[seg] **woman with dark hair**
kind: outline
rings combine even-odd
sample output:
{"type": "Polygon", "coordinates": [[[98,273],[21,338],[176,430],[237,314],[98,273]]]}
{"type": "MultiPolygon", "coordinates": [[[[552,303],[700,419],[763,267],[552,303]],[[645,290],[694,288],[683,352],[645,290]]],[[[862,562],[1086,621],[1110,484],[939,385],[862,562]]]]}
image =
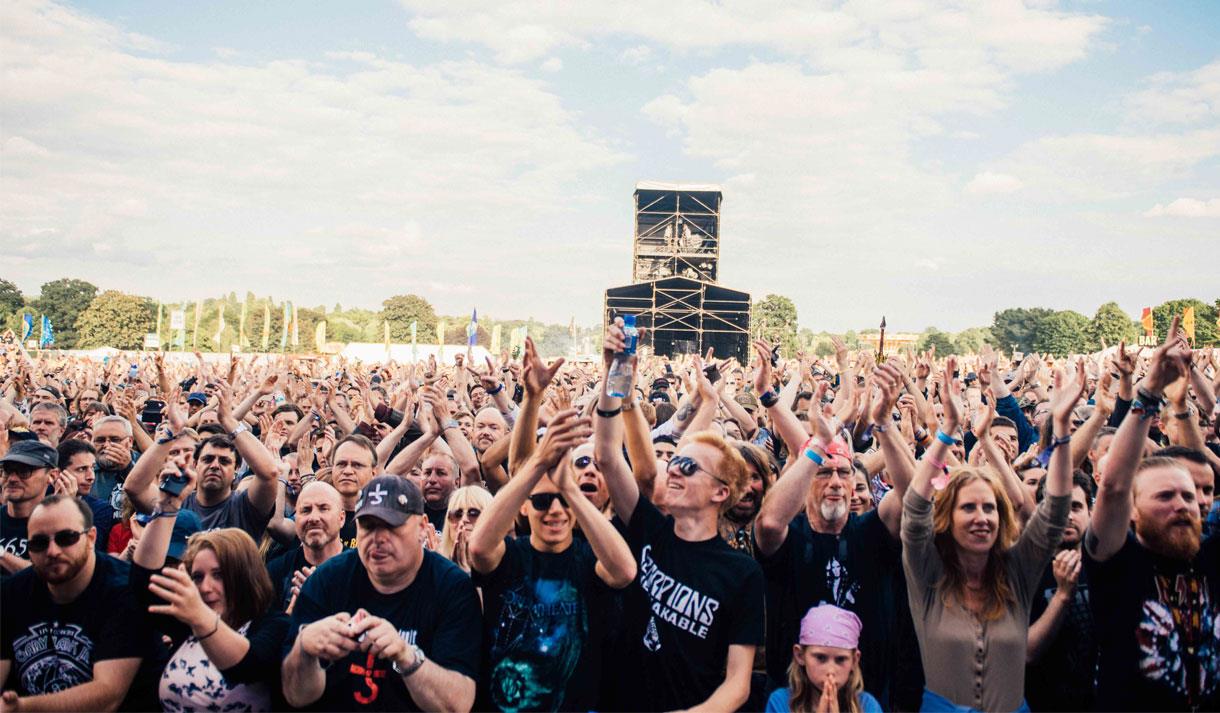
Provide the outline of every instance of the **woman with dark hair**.
{"type": "Polygon", "coordinates": [[[1062,373],[1057,374],[1052,403],[1055,436],[1044,498],[1022,533],[1018,517],[999,476],[989,467],[963,467],[955,470],[938,493],[934,484],[942,482],[945,453],[960,419],[959,386],[954,378],[955,359],[949,358],[939,390],[945,420],[928,449],[905,496],[902,524],[903,562],[912,616],[920,647],[926,682],[921,711],[1000,711],[1029,710],[1023,695],[1029,613],[1036,587],[1062,535],[1070,504],[1071,470],[1068,433],[1072,409],[1086,386],[1083,365],[1078,366],[1077,381],[1068,385],[1062,373]]]}
{"type": "Polygon", "coordinates": [[[228,528],[194,534],[189,540],[180,567],[164,567],[176,516],[181,506],[182,494],[191,492],[195,474],[187,470],[188,482],[177,495],[160,489],[160,502],[144,529],[132,558],[131,589],[144,601],[159,630],[171,639],[173,652],[161,675],[159,695],[164,711],[213,710],[238,711],[265,711],[273,708],[273,692],[279,692],[281,648],[288,626],[288,617],[272,610],[275,591],[252,538],[243,530],[228,528]]]}

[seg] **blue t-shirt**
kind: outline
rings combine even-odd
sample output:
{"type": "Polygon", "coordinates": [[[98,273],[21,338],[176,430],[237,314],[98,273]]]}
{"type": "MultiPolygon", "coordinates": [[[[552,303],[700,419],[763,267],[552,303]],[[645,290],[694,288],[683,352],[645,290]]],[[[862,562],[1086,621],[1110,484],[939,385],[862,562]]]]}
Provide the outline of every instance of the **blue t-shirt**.
{"type": "MultiPolygon", "coordinates": [[[[789,692],[787,688],[779,688],[774,691],[768,699],[765,709],[765,713],[789,713],[789,692]]],[[[876,698],[866,691],[862,691],[856,696],[862,713],[883,713],[883,710],[876,698]]]]}

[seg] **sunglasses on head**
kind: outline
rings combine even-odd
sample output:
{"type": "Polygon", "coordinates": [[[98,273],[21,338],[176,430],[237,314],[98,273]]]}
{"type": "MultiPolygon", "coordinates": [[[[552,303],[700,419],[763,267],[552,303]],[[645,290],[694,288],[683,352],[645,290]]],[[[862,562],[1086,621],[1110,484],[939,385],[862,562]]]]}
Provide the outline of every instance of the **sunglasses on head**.
{"type": "Polygon", "coordinates": [[[588,455],[584,455],[578,457],[573,460],[573,465],[577,468],[581,469],[589,467],[593,461],[592,457],[588,455]]]}
{"type": "Polygon", "coordinates": [[[697,472],[702,471],[721,483],[726,483],[721,478],[702,468],[695,459],[688,456],[678,456],[676,455],[669,460],[668,467],[675,469],[684,477],[693,477],[697,472]]]}
{"type": "Polygon", "coordinates": [[[561,493],[537,493],[529,496],[529,500],[533,508],[540,512],[544,512],[550,509],[553,502],[557,499],[563,509],[569,506],[561,493]]]}
{"type": "Polygon", "coordinates": [[[477,508],[469,508],[464,510],[460,509],[449,510],[447,514],[448,519],[455,521],[460,520],[464,516],[470,520],[477,520],[481,514],[481,510],[477,508]]]}
{"type": "Polygon", "coordinates": [[[39,553],[44,552],[48,549],[52,538],[58,547],[62,549],[71,547],[77,544],[86,531],[62,530],[55,533],[51,536],[41,534],[32,536],[28,538],[27,547],[29,552],[34,552],[39,553]]]}

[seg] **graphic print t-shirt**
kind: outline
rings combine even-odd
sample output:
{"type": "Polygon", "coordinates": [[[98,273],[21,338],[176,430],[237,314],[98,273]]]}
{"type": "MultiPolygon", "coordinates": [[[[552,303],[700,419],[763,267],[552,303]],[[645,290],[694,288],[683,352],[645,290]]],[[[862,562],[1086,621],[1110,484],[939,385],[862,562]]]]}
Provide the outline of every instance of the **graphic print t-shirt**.
{"type": "Polygon", "coordinates": [[[504,555],[497,569],[486,575],[475,573],[473,582],[484,589],[485,633],[490,659],[486,663],[480,699],[486,706],[505,711],[590,710],[596,706],[600,682],[603,606],[609,590],[595,573],[596,557],[587,541],[577,538],[563,553],[546,553],[535,550],[526,536],[507,541],[504,555]]]}
{"type": "Polygon", "coordinates": [[[784,543],[770,557],[755,549],[767,581],[767,624],[766,647],[767,671],[771,686],[785,686],[787,681],[787,669],[799,631],[799,623],[808,609],[821,603],[828,603],[856,613],[863,625],[860,639],[861,663],[866,689],[885,705],[889,698],[888,685],[895,677],[899,624],[908,607],[902,570],[900,542],[891,536],[875,509],[863,515],[852,514],[839,535],[815,532],[803,510],[790,522],[784,543]]]}
{"type": "MultiPolygon", "coordinates": [[[[0,593],[3,604],[0,632],[0,658],[12,661],[13,669],[5,688],[12,688],[21,696],[55,693],[92,681],[94,664],[100,661],[151,656],[156,650],[156,642],[128,586],[128,570],[126,564],[106,555],[97,555],[94,573],[87,587],[74,602],[62,606],[54,602],[45,584],[28,568],[4,581],[0,593]]],[[[141,682],[138,676],[132,690],[141,682]]]]}
{"type": "MultiPolygon", "coordinates": [[[[1032,711],[1070,711],[1091,710],[1094,696],[1094,679],[1097,656],[1097,642],[1091,609],[1087,572],[1082,570],[1058,630],[1037,661],[1027,664],[1025,677],[1026,699],[1032,711]]],[[[1030,620],[1031,626],[1045,613],[1058,588],[1053,572],[1053,566],[1049,564],[1032,601],[1030,620]]]]}
{"type": "Polygon", "coordinates": [[[760,567],[752,558],[729,547],[718,535],[701,542],[687,542],[675,536],[672,516],[663,516],[652,503],[640,498],[624,535],[638,562],[637,580],[624,591],[624,627],[618,684],[624,709],[642,711],[662,711],[688,708],[707,699],[723,681],[729,645],[762,645],[764,633],[764,583],[760,567]]]}
{"type": "Polygon", "coordinates": [[[1098,646],[1098,680],[1096,708],[1102,710],[1220,710],[1220,539],[1208,537],[1192,562],[1173,560],[1154,554],[1141,545],[1131,532],[1126,542],[1116,554],[1105,562],[1097,562],[1086,553],[1083,566],[1090,582],[1090,601],[1095,621],[1106,623],[1097,627],[1098,646]]]}
{"type": "MultiPolygon", "coordinates": [[[[431,662],[477,680],[482,637],[479,601],[470,577],[450,561],[432,551],[425,551],[423,561],[413,583],[403,590],[386,596],[374,589],[356,550],[348,550],[321,564],[303,585],[294,608],[289,632],[299,632],[300,627],[339,612],[354,613],[361,608],[392,623],[408,644],[419,646],[431,662]]],[[[419,711],[402,678],[391,670],[391,662],[357,651],[330,665],[326,672],[326,685],[323,695],[310,709],[332,711],[370,710],[399,711],[419,711]]],[[[297,634],[290,634],[284,642],[283,655],[290,653],[297,634]]]]}
{"type": "MultiPolygon", "coordinates": [[[[29,518],[17,518],[9,516],[6,507],[0,506],[0,551],[9,553],[29,561],[27,527],[29,518]]],[[[0,569],[0,578],[8,578],[8,573],[4,570],[0,569]]]]}

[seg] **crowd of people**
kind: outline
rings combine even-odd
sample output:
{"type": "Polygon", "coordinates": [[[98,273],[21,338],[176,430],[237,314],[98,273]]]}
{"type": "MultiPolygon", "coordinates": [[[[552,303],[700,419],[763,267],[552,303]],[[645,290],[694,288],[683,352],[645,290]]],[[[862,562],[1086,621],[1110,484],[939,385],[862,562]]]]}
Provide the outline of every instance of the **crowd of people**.
{"type": "Polygon", "coordinates": [[[0,569],[0,710],[503,710],[909,711],[1220,710],[1220,555],[1213,487],[1220,469],[1220,365],[1211,349],[1192,349],[1174,323],[1157,349],[1114,348],[1065,358],[984,351],[974,356],[854,353],[836,340],[833,359],[787,353],[759,339],[748,358],[629,356],[636,341],[619,319],[606,326],[603,364],[545,362],[529,340],[517,358],[369,364],[309,356],[234,356],[227,361],[167,360],[161,352],[118,355],[105,361],[8,345],[0,357],[0,569]],[[611,364],[630,364],[632,387],[606,388],[611,364]]]}

